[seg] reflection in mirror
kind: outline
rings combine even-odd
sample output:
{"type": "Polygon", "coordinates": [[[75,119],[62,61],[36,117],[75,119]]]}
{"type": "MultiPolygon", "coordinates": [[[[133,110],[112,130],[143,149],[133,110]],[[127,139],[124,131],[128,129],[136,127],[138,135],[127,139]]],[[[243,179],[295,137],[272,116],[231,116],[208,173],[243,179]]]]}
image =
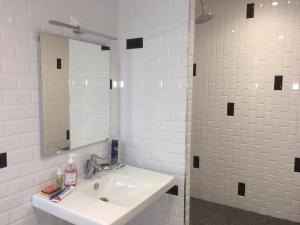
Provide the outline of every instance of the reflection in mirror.
{"type": "Polygon", "coordinates": [[[110,75],[110,51],[102,46],[48,34],[41,33],[40,37],[41,41],[41,76],[42,122],[42,129],[43,155],[50,155],[62,150],[68,150],[103,141],[109,137],[110,123],[110,89],[109,85],[110,75]]]}
{"type": "Polygon", "coordinates": [[[98,45],[83,42],[75,40],[69,40],[69,60],[70,100],[70,130],[73,132],[70,138],[71,142],[71,149],[97,142],[108,138],[109,130],[109,51],[102,51],[98,45]]]}

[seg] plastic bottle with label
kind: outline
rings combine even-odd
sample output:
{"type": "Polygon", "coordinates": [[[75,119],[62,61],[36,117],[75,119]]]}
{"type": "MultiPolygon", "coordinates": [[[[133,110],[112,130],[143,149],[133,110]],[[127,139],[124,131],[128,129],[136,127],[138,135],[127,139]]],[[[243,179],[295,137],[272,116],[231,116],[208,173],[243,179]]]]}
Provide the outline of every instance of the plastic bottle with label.
{"type": "Polygon", "coordinates": [[[71,186],[75,186],[77,182],[77,168],[75,164],[74,163],[73,156],[75,155],[71,154],[69,156],[68,164],[64,171],[64,186],[67,187],[71,186]]]}
{"type": "Polygon", "coordinates": [[[62,188],[64,184],[63,181],[63,172],[61,168],[57,168],[56,179],[56,185],[60,188],[62,188]]]}

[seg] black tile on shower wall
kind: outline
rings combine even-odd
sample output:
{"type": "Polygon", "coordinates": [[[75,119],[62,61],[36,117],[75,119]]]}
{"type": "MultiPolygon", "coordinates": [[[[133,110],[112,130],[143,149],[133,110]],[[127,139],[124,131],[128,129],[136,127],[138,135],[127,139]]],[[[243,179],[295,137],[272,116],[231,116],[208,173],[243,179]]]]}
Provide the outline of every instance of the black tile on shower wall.
{"type": "Polygon", "coordinates": [[[199,168],[200,164],[200,160],[199,156],[193,156],[193,168],[199,168]]]}
{"type": "Polygon", "coordinates": [[[300,158],[295,158],[294,171],[295,172],[300,172],[300,158]]]}
{"type": "Polygon", "coordinates": [[[7,167],[7,153],[1,153],[0,156],[0,168],[4,168],[7,167]]]}
{"type": "Polygon", "coordinates": [[[111,78],[110,80],[110,87],[111,91],[113,87],[113,83],[111,78]]]}
{"type": "Polygon", "coordinates": [[[70,140],[70,130],[66,130],[66,140],[70,140]]]}
{"type": "Polygon", "coordinates": [[[106,50],[110,50],[110,47],[106,46],[103,46],[102,44],[101,49],[101,50],[105,51],[106,50]]]}
{"type": "Polygon", "coordinates": [[[193,67],[193,76],[196,76],[196,68],[197,66],[194,62],[193,67]]]}
{"type": "Polygon", "coordinates": [[[128,49],[132,49],[143,48],[143,38],[141,37],[142,38],[138,38],[128,39],[126,41],[126,48],[128,49]]]}
{"type": "Polygon", "coordinates": [[[247,4],[247,8],[246,17],[247,19],[251,18],[255,18],[254,17],[255,4],[253,3],[249,3],[251,4],[247,4]]]}
{"type": "Polygon", "coordinates": [[[169,189],[166,193],[169,194],[178,196],[178,187],[179,186],[175,185],[173,187],[169,189]]]}
{"type": "Polygon", "coordinates": [[[57,58],[57,69],[62,69],[62,59],[61,58],[57,58]]]}
{"type": "Polygon", "coordinates": [[[283,76],[281,75],[276,75],[274,79],[274,90],[282,90],[283,84],[283,76]]]}
{"type": "Polygon", "coordinates": [[[245,183],[238,183],[238,195],[241,196],[245,196],[245,183]]]}
{"type": "Polygon", "coordinates": [[[234,116],[234,103],[229,103],[231,102],[227,103],[227,116],[234,116]]]}

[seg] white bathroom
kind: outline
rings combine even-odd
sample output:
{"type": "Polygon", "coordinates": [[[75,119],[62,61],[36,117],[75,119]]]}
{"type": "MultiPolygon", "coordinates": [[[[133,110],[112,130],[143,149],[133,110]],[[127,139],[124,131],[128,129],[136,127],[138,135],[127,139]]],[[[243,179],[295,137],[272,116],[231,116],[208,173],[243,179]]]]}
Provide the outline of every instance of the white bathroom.
{"type": "Polygon", "coordinates": [[[292,225],[300,224],[300,99],[300,0],[53,0],[0,0],[0,225],[292,225]]]}

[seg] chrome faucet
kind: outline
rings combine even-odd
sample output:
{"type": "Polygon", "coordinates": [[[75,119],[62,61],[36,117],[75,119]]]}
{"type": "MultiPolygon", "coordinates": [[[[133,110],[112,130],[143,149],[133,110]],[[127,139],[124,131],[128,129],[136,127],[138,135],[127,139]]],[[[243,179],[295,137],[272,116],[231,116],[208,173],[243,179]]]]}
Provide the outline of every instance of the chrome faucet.
{"type": "Polygon", "coordinates": [[[91,178],[94,173],[95,169],[96,171],[100,171],[105,170],[103,169],[111,164],[109,163],[108,162],[108,158],[104,158],[99,156],[95,154],[91,154],[90,156],[90,160],[89,161],[85,172],[85,176],[83,176],[87,179],[91,178]]]}

